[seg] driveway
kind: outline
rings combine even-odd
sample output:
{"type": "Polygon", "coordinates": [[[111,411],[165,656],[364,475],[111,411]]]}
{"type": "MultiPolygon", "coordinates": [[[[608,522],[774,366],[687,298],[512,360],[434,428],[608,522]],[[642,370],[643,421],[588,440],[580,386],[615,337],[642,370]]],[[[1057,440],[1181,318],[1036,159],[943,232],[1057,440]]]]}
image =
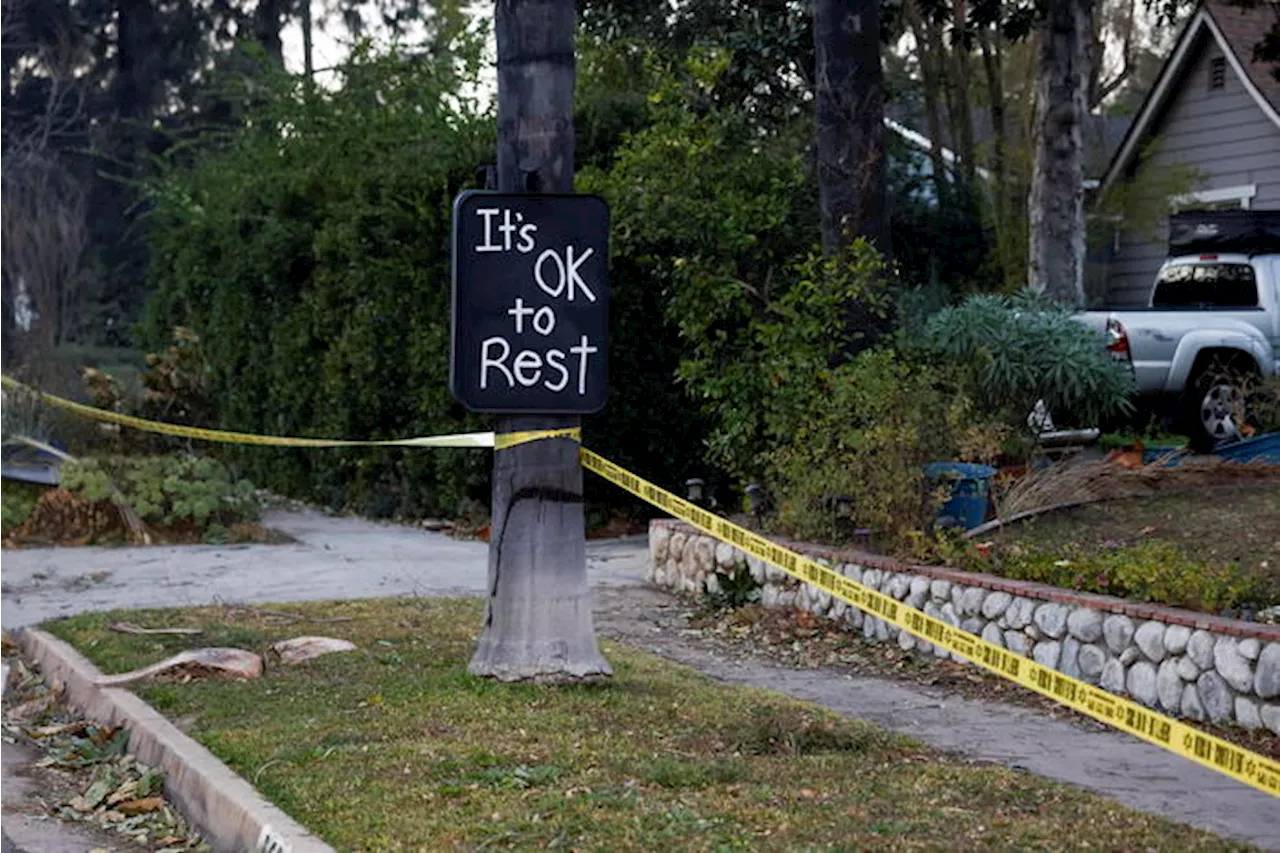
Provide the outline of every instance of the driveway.
{"type": "MultiPolygon", "coordinates": [[[[296,538],[296,543],[281,545],[195,546],[128,548],[55,548],[12,550],[3,553],[3,591],[0,623],[8,630],[65,615],[122,608],[171,607],[226,603],[257,603],[376,597],[407,594],[440,595],[482,595],[486,589],[488,544],[457,540],[442,534],[355,518],[331,517],[311,510],[268,513],[264,524],[296,538]]],[[[642,584],[648,555],[645,535],[587,542],[589,580],[595,586],[642,584]]]]}

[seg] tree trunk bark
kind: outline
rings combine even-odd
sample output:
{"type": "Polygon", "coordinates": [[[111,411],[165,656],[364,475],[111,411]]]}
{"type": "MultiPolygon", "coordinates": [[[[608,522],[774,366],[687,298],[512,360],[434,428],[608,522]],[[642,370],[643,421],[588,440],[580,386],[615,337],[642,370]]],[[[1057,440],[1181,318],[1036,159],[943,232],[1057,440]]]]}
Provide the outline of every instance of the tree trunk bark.
{"type": "Polygon", "coordinates": [[[863,237],[885,254],[890,249],[885,209],[885,152],[883,119],[884,83],[879,51],[880,0],[813,0],[815,50],[817,167],[824,253],[838,252],[858,237],[863,237]]]}
{"type": "MultiPolygon", "coordinates": [[[[613,673],[596,645],[586,567],[584,512],[579,444],[567,439],[549,439],[495,451],[489,567],[489,590],[483,632],[468,670],[473,674],[508,681],[523,680],[564,683],[601,679],[613,673]]],[[[572,191],[574,142],[573,125],[575,0],[497,0],[495,14],[498,63],[498,189],[505,192],[567,193],[572,191]]],[[[578,416],[525,415],[498,419],[498,433],[580,426],[578,416]]]]}
{"type": "Polygon", "coordinates": [[[255,13],[255,25],[257,38],[271,64],[277,67],[283,67],[283,48],[281,35],[284,7],[283,0],[259,0],[255,13]]]}
{"type": "Polygon", "coordinates": [[[951,48],[954,73],[952,82],[954,90],[954,111],[952,118],[957,157],[967,193],[973,193],[976,173],[976,156],[973,127],[973,118],[969,95],[969,89],[971,74],[968,12],[965,0],[953,0],[953,40],[951,48]]]}
{"type": "Polygon", "coordinates": [[[309,82],[312,78],[314,73],[313,50],[313,23],[311,11],[311,0],[300,0],[300,25],[302,37],[304,68],[304,76],[309,82]]]}
{"type": "Polygon", "coordinates": [[[926,28],[933,25],[925,23],[917,0],[905,0],[903,7],[914,37],[921,70],[922,85],[927,127],[931,146],[929,152],[934,187],[939,206],[945,205],[950,192],[949,171],[943,153],[942,127],[939,94],[943,84],[938,68],[939,59],[934,39],[926,28]]]}
{"type": "Polygon", "coordinates": [[[1047,21],[1039,34],[1036,109],[1034,131],[1035,158],[1028,207],[1030,227],[1028,277],[1033,289],[1053,299],[1076,305],[1083,305],[1083,269],[1085,253],[1085,229],[1083,211],[1083,124],[1087,117],[1087,101],[1091,69],[1093,0],[1065,0],[1047,4],[1047,21]]]}

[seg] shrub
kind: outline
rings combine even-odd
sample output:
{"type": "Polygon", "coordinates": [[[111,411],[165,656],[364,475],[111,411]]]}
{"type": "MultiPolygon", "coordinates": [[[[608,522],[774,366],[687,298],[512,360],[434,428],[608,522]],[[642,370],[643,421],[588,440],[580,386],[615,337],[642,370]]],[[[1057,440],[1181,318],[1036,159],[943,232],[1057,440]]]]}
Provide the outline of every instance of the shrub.
{"type": "Polygon", "coordinates": [[[1171,543],[1150,541],[1112,551],[1086,554],[1072,548],[1047,550],[1027,549],[997,553],[994,564],[970,560],[965,567],[982,571],[993,571],[1008,578],[1046,583],[1057,586],[1215,613],[1227,608],[1237,608],[1243,605],[1266,606],[1280,602],[1280,589],[1257,573],[1234,563],[1212,563],[1190,558],[1171,543]]]}
{"type": "Polygon", "coordinates": [[[217,533],[234,524],[258,520],[262,506],[251,483],[235,477],[223,463],[207,457],[167,455],[163,456],[92,458],[66,464],[61,468],[62,486],[93,502],[109,500],[117,486],[123,498],[146,523],[163,527],[190,529],[200,534],[217,533]]]}
{"type": "MultiPolygon", "coordinates": [[[[441,36],[437,49],[421,54],[374,56],[360,51],[343,70],[339,89],[315,89],[298,76],[255,82],[245,122],[232,134],[220,133],[179,148],[152,188],[151,277],[157,288],[147,307],[146,339],[159,353],[147,403],[180,417],[209,418],[203,425],[258,433],[362,439],[381,439],[482,429],[485,421],[462,410],[448,392],[451,203],[457,192],[474,182],[477,165],[493,158],[492,121],[459,93],[478,62],[478,46],[441,36]],[[203,385],[208,390],[208,412],[188,404],[203,385]],[[199,338],[172,341],[173,327],[191,329],[199,338]],[[204,374],[191,370],[199,356],[208,364],[204,374]]],[[[468,450],[274,449],[252,447],[225,452],[257,482],[277,491],[377,515],[454,512],[465,499],[487,494],[488,457],[468,450]]]]}
{"type": "Polygon", "coordinates": [[[904,342],[930,362],[947,361],[965,372],[965,384],[974,399],[1003,414],[1005,420],[1014,424],[1025,419],[1042,399],[1055,420],[1094,427],[1104,419],[1131,411],[1132,381],[1127,371],[1100,347],[1094,333],[1075,319],[1071,310],[1025,294],[1015,298],[987,295],[969,297],[959,305],[941,309],[924,322],[922,340],[904,342]]]}
{"type": "Polygon", "coordinates": [[[0,530],[7,534],[22,524],[28,517],[42,494],[47,491],[47,487],[14,480],[5,480],[1,501],[2,513],[0,517],[0,530]]]}
{"type": "Polygon", "coordinates": [[[807,416],[796,420],[791,433],[767,457],[779,508],[779,522],[786,531],[798,537],[836,543],[851,540],[860,529],[869,529],[882,546],[895,550],[910,543],[913,531],[926,529],[935,501],[925,483],[922,466],[931,460],[951,458],[957,446],[953,436],[971,411],[969,402],[943,370],[909,362],[887,347],[863,352],[852,363],[830,370],[827,389],[809,400],[807,416]]]}

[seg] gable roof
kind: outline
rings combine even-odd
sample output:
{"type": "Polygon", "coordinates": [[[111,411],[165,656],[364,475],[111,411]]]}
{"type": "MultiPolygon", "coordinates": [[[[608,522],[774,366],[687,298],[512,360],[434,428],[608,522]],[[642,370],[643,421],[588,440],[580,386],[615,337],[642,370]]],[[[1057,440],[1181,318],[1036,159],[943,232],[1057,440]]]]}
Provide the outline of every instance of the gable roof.
{"type": "Polygon", "coordinates": [[[1251,8],[1231,6],[1221,0],[1205,0],[1187,23],[1110,164],[1102,181],[1104,188],[1121,176],[1137,154],[1154,121],[1176,90],[1178,81],[1183,77],[1195,55],[1193,48],[1202,37],[1210,38],[1217,44],[1243,86],[1267,117],[1280,129],[1280,82],[1272,75],[1269,63],[1253,61],[1253,47],[1274,23],[1280,10],[1275,2],[1262,2],[1251,8]]]}

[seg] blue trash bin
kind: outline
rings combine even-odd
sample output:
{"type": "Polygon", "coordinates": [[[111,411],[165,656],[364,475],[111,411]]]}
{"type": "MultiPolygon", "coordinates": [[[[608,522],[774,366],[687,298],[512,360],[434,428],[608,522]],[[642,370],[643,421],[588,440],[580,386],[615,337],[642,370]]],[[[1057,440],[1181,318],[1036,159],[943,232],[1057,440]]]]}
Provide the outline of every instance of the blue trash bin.
{"type": "Polygon", "coordinates": [[[980,526],[986,519],[989,503],[991,480],[997,470],[990,466],[969,463],[937,462],[925,466],[925,476],[933,484],[949,488],[949,497],[939,509],[937,523],[941,526],[959,527],[966,530],[980,526]]]}

